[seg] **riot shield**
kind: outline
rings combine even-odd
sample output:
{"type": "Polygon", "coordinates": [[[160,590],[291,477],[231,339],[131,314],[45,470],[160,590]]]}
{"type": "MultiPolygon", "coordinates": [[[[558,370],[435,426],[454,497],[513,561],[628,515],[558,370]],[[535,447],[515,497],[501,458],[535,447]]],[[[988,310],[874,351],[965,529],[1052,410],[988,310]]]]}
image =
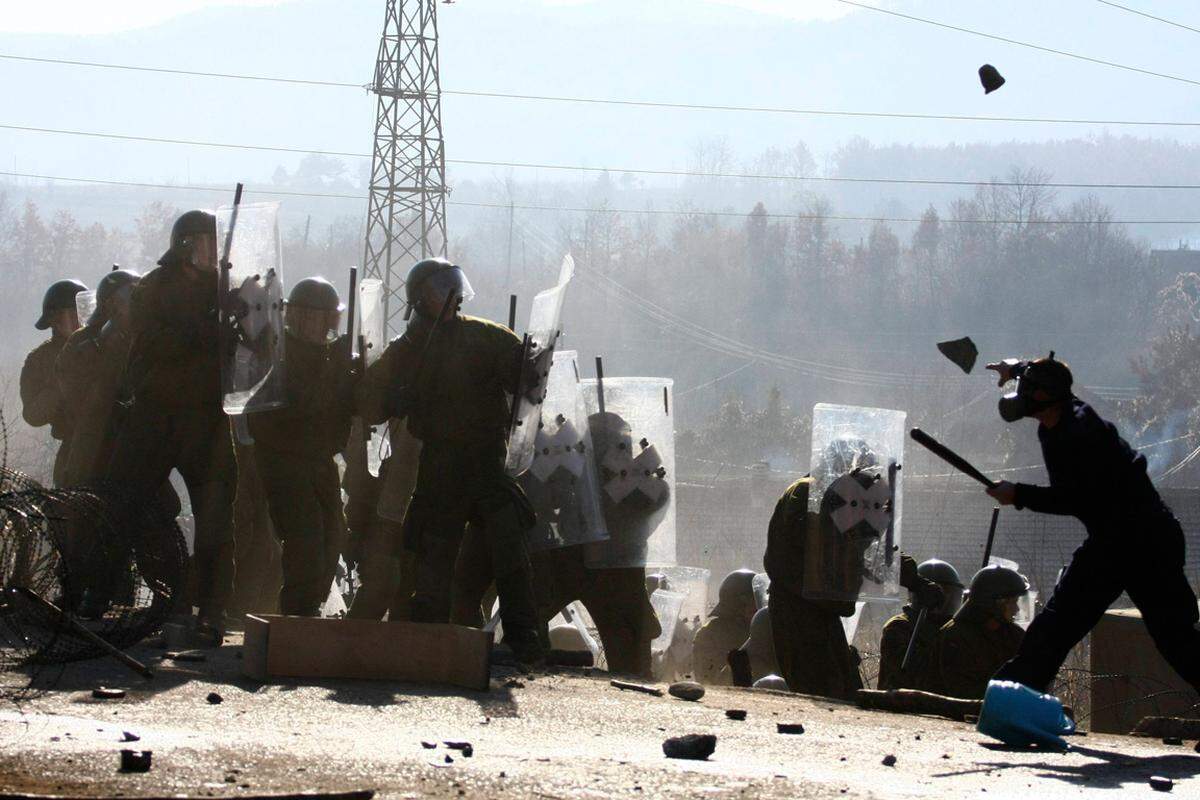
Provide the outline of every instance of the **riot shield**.
{"type": "Polygon", "coordinates": [[[87,325],[96,310],[97,306],[96,292],[90,290],[77,293],[75,297],[77,315],[81,325],[87,325]]]}
{"type": "Polygon", "coordinates": [[[415,486],[422,444],[409,431],[405,424],[389,425],[388,434],[391,450],[376,510],[382,518],[395,522],[403,522],[411,496],[415,486]]]}
{"type": "Polygon", "coordinates": [[[526,335],[526,351],[522,361],[517,393],[513,401],[513,414],[505,469],[508,474],[517,477],[529,469],[533,459],[534,448],[554,350],[560,332],[560,320],[566,289],[574,273],[574,260],[569,253],[563,260],[557,284],[552,288],[538,293],[533,300],[526,335]]]}
{"type": "Polygon", "coordinates": [[[905,440],[905,412],[884,409],[818,404],[813,411],[811,481],[809,500],[810,522],[804,533],[803,595],[811,599],[845,602],[898,599],[899,587],[903,447],[905,440]]]}
{"type": "Polygon", "coordinates": [[[601,510],[597,469],[592,453],[592,441],[580,385],[575,351],[555,352],[547,383],[547,391],[535,440],[535,449],[529,469],[517,479],[532,503],[537,515],[537,524],[529,531],[527,540],[530,552],[605,540],[608,536],[601,510]]]}
{"type": "Polygon", "coordinates": [[[665,566],[658,570],[668,578],[668,589],[684,594],[684,598],[680,611],[681,619],[692,620],[698,617],[702,621],[708,618],[707,590],[711,573],[708,569],[688,566],[665,566]]]}
{"type": "Polygon", "coordinates": [[[685,596],[682,592],[658,589],[650,595],[650,601],[661,628],[661,634],[651,642],[651,649],[652,657],[665,653],[673,641],[685,596]]]}
{"type": "Polygon", "coordinates": [[[367,366],[376,361],[382,354],[387,345],[385,322],[383,310],[384,285],[380,279],[364,279],[359,282],[358,315],[359,319],[358,331],[365,345],[363,356],[367,366]]]}
{"type": "Polygon", "coordinates": [[[277,202],[235,206],[217,208],[218,247],[223,247],[232,226],[228,260],[219,266],[218,305],[221,316],[220,335],[222,384],[225,412],[232,415],[262,411],[285,406],[283,314],[283,286],[277,202]]]}
{"type": "Polygon", "coordinates": [[[762,572],[756,574],[752,581],[752,590],[755,597],[756,607],[758,609],[767,607],[769,602],[771,581],[766,572],[762,572]]]}
{"type": "Polygon", "coordinates": [[[670,400],[673,381],[663,378],[605,378],[601,385],[593,379],[581,383],[598,470],[602,510],[610,539],[586,547],[585,560],[588,567],[599,568],[674,566],[675,562],[675,471],[673,406],[670,400]]]}
{"type": "MultiPolygon", "coordinates": [[[[357,305],[358,323],[357,329],[362,349],[362,358],[365,366],[370,366],[380,357],[388,344],[383,309],[384,285],[380,279],[363,279],[358,286],[359,296],[357,305]]],[[[353,435],[365,437],[366,441],[366,465],[371,477],[378,477],[382,463],[390,456],[390,442],[386,426],[374,425],[360,431],[356,428],[353,435]]],[[[354,425],[361,425],[360,421],[356,419],[354,425]]]]}

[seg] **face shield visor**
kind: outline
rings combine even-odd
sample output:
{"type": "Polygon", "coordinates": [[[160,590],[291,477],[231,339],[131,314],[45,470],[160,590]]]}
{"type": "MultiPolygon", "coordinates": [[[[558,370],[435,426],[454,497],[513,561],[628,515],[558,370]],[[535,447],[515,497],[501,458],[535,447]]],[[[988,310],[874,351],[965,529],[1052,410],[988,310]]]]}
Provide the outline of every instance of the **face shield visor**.
{"type": "MultiPolygon", "coordinates": [[[[464,302],[471,300],[476,295],[467,277],[458,266],[438,270],[430,275],[420,284],[418,301],[415,309],[420,315],[433,320],[447,307],[447,301],[451,296],[456,297],[457,301],[451,304],[451,310],[455,310],[464,302]]],[[[410,305],[406,313],[406,320],[412,315],[415,306],[410,305]]]]}

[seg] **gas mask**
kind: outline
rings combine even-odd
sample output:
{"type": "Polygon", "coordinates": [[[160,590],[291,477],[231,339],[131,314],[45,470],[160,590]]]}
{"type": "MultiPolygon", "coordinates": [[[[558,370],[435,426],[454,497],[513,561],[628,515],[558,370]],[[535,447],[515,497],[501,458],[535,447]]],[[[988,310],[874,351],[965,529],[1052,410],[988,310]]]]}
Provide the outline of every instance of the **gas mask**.
{"type": "Polygon", "coordinates": [[[1054,359],[1052,350],[1049,357],[1032,362],[1022,361],[1011,369],[1016,381],[1015,391],[1003,395],[998,402],[998,412],[1003,420],[1012,423],[1054,406],[1070,398],[1072,381],[1070,372],[1066,365],[1054,359]],[[1047,398],[1041,400],[1035,397],[1038,391],[1046,392],[1047,398]]]}

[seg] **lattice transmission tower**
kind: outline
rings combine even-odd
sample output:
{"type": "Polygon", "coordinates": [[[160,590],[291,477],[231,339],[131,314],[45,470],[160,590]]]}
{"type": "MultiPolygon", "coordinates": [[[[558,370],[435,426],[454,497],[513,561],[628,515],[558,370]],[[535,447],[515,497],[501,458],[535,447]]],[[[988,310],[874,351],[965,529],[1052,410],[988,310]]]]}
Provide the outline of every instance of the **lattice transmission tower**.
{"type": "Polygon", "coordinates": [[[388,0],[372,90],[378,96],[365,242],[364,277],[381,279],[385,285],[384,310],[389,335],[398,334],[403,329],[404,279],[411,265],[422,258],[446,254],[446,189],[438,47],[437,0],[388,0]]]}

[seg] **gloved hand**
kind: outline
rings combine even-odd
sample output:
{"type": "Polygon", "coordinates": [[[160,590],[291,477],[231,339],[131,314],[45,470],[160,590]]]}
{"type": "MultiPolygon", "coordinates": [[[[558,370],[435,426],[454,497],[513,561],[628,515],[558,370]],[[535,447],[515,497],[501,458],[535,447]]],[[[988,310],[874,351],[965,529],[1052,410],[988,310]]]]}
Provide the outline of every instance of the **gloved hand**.
{"type": "Polygon", "coordinates": [[[932,581],[922,579],[912,590],[917,608],[932,609],[938,607],[944,601],[945,595],[944,590],[936,583],[932,581]]]}

